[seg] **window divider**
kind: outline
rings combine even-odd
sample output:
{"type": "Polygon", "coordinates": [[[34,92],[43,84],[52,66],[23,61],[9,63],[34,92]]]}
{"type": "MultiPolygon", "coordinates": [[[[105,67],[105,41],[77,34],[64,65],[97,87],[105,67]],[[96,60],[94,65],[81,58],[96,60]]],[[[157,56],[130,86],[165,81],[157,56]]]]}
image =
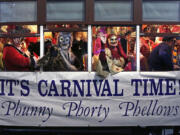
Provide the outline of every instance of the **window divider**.
{"type": "Polygon", "coordinates": [[[92,72],[92,26],[90,25],[88,25],[88,71],[89,73],[92,72]]]}
{"type": "MultiPolygon", "coordinates": [[[[44,55],[44,26],[42,24],[40,27],[40,57],[41,59],[44,55]]],[[[43,67],[41,67],[40,69],[41,73],[43,71],[43,67]]]]}
{"type": "Polygon", "coordinates": [[[136,71],[139,72],[140,72],[140,26],[138,25],[136,25],[136,71]]]}

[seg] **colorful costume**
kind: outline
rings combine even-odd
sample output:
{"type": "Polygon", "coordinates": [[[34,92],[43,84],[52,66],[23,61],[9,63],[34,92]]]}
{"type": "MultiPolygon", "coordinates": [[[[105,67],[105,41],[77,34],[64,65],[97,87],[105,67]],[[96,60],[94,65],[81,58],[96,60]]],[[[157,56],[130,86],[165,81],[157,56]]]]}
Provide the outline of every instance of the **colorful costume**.
{"type": "Polygon", "coordinates": [[[98,74],[99,75],[105,77],[110,73],[113,74],[118,73],[125,70],[125,66],[127,61],[127,57],[123,50],[123,49],[119,41],[118,40],[116,35],[110,35],[108,38],[108,40],[106,46],[102,44],[101,49],[101,51],[99,57],[99,61],[96,70],[98,74]]]}
{"type": "Polygon", "coordinates": [[[30,63],[30,58],[25,55],[24,53],[14,46],[12,45],[5,45],[3,51],[3,60],[5,68],[5,70],[10,71],[29,71],[30,63]]]}

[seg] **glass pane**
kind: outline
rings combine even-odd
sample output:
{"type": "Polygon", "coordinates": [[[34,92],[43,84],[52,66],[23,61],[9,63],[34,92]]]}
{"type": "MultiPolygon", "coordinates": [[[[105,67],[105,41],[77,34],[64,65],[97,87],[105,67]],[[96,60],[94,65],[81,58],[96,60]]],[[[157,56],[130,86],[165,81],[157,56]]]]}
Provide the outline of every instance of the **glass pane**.
{"type": "Polygon", "coordinates": [[[132,6],[132,2],[130,0],[124,1],[110,1],[99,0],[95,1],[95,21],[131,21],[133,17],[132,12],[133,14],[132,9],[133,9],[132,6]]]}
{"type": "Polygon", "coordinates": [[[37,6],[36,1],[17,1],[15,2],[0,2],[0,22],[33,22],[37,20],[37,6]]]}
{"type": "Polygon", "coordinates": [[[180,70],[180,37],[176,37],[170,36],[168,37],[141,37],[140,40],[140,55],[141,71],[167,71],[180,70]]]}
{"type": "Polygon", "coordinates": [[[10,38],[6,37],[8,38],[0,38],[0,71],[35,71],[39,70],[40,67],[39,67],[35,64],[39,58],[40,52],[40,48],[39,37],[24,37],[10,38]]]}
{"type": "Polygon", "coordinates": [[[168,1],[159,0],[153,1],[146,1],[144,0],[143,3],[143,21],[166,21],[170,22],[174,21],[175,22],[180,21],[180,1],[170,1],[172,0],[168,1]]]}
{"type": "Polygon", "coordinates": [[[82,1],[47,1],[47,21],[83,21],[84,19],[84,2],[82,1]]]}
{"type": "Polygon", "coordinates": [[[37,25],[3,25],[1,26],[0,27],[0,34],[24,34],[31,33],[29,34],[37,33],[38,30],[37,25]]]}
{"type": "Polygon", "coordinates": [[[145,33],[180,33],[180,25],[142,25],[142,32],[145,33]]]}
{"type": "Polygon", "coordinates": [[[44,33],[45,45],[45,53],[44,51],[45,56],[41,59],[39,60],[39,64],[43,66],[43,70],[46,71],[87,71],[88,66],[87,63],[88,59],[87,48],[87,32],[46,32],[44,33]]]}
{"type": "Polygon", "coordinates": [[[135,27],[100,27],[102,26],[96,27],[94,25],[93,30],[93,54],[92,63],[93,71],[97,71],[98,75],[105,76],[109,73],[118,73],[122,71],[134,71],[136,70],[135,63],[135,55],[136,50],[135,48],[136,36],[135,27]]]}

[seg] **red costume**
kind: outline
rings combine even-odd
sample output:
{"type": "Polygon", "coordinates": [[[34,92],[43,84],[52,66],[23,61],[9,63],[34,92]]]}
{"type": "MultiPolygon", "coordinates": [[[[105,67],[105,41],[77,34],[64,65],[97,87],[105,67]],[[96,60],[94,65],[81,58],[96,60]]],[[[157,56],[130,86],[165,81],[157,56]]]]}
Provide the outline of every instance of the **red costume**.
{"type": "Polygon", "coordinates": [[[26,56],[22,53],[24,52],[22,52],[14,46],[12,45],[5,45],[3,51],[3,60],[5,68],[8,71],[28,71],[29,69],[30,61],[29,57],[26,56]]]}
{"type": "Polygon", "coordinates": [[[118,46],[115,47],[109,46],[110,51],[111,50],[113,60],[114,59],[120,59],[118,58],[122,57],[126,60],[127,60],[127,56],[123,50],[121,43],[118,42],[118,46]]]}
{"type": "Polygon", "coordinates": [[[118,40],[117,38],[118,38],[116,35],[112,34],[113,35],[109,35],[108,38],[109,42],[108,40],[107,43],[106,48],[109,48],[111,51],[112,55],[112,59],[120,59],[118,58],[122,57],[126,60],[127,60],[127,56],[123,49],[121,44],[118,40]]]}

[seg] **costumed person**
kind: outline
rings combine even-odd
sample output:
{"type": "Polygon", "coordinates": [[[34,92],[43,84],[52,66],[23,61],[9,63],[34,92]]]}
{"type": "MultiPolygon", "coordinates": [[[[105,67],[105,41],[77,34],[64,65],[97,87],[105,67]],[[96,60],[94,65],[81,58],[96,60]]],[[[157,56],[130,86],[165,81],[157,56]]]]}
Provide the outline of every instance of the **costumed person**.
{"type": "Polygon", "coordinates": [[[148,63],[148,59],[150,55],[150,54],[152,51],[153,45],[154,47],[154,42],[152,40],[151,41],[149,37],[141,37],[140,40],[140,59],[141,67],[141,71],[148,71],[149,70],[148,63]]]}
{"type": "Polygon", "coordinates": [[[7,44],[4,46],[3,53],[3,61],[5,69],[5,70],[10,71],[30,71],[30,68],[35,66],[36,64],[37,59],[32,56],[29,56],[22,51],[21,48],[22,47],[21,42],[21,38],[13,38],[12,43],[13,44],[7,44]]]}
{"type": "Polygon", "coordinates": [[[80,62],[77,58],[73,53],[71,50],[73,40],[72,35],[71,33],[67,32],[60,32],[58,38],[58,44],[56,47],[55,45],[51,46],[48,52],[38,61],[38,65],[43,67],[45,71],[78,71],[82,69],[80,62]]]}
{"type": "Polygon", "coordinates": [[[151,53],[149,57],[148,64],[149,62],[149,67],[150,71],[172,71],[173,69],[172,53],[172,49],[174,44],[174,37],[164,37],[163,40],[163,42],[156,47],[151,53]]]}
{"type": "Polygon", "coordinates": [[[96,70],[97,62],[98,64],[99,56],[101,51],[104,50],[105,45],[107,40],[107,36],[106,32],[105,27],[103,27],[98,30],[97,38],[96,38],[94,43],[93,46],[93,59],[92,57],[93,63],[92,61],[93,65],[92,63],[93,67],[93,70],[96,70]]]}
{"type": "Polygon", "coordinates": [[[66,32],[60,32],[60,34],[58,40],[58,47],[60,48],[60,52],[66,64],[68,70],[73,71],[75,71],[82,70],[81,63],[80,65],[80,60],[75,56],[71,49],[72,47],[73,40],[72,33],[66,32]]]}
{"type": "Polygon", "coordinates": [[[96,40],[95,39],[95,43],[93,49],[93,54],[98,56],[100,54],[101,50],[101,44],[104,44],[105,45],[107,40],[107,36],[106,31],[104,27],[103,27],[99,29],[96,40]]]}
{"type": "MultiPolygon", "coordinates": [[[[153,47],[154,43],[153,41],[148,38],[150,37],[141,37],[140,40],[140,70],[143,71],[149,71],[148,63],[148,59],[151,51],[152,49],[152,45],[153,47]]],[[[133,55],[132,66],[132,70],[135,71],[136,69],[136,52],[137,54],[136,49],[137,51],[136,38],[135,33],[132,33],[131,36],[131,40],[130,38],[129,44],[131,49],[128,51],[133,55]]]]}
{"type": "Polygon", "coordinates": [[[125,54],[119,41],[118,42],[118,37],[114,34],[112,34],[108,36],[107,41],[106,48],[105,46],[101,46],[101,48],[102,48],[100,53],[99,58],[98,64],[96,70],[98,75],[102,76],[103,77],[107,77],[109,73],[114,74],[118,73],[125,70],[128,70],[128,67],[125,67],[128,60],[128,58],[126,54],[125,54]]]}

